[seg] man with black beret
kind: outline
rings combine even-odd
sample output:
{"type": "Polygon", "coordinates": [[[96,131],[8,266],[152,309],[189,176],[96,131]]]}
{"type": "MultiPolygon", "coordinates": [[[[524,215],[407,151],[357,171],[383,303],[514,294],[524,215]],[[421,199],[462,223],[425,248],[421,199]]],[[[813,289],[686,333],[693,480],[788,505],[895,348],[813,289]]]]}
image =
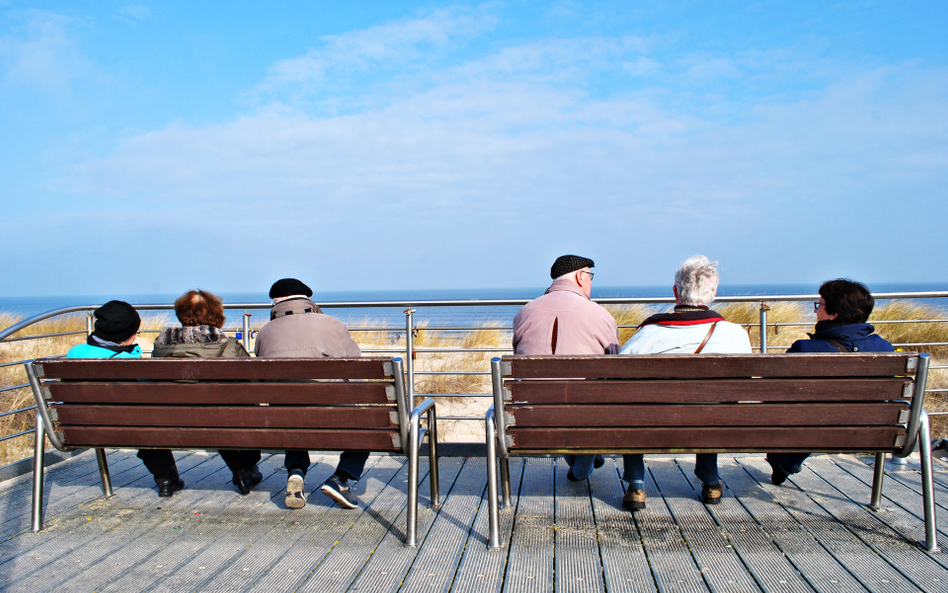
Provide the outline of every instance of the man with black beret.
{"type": "MultiPolygon", "coordinates": [[[[274,283],[268,293],[273,302],[269,322],[258,332],[255,343],[255,355],[264,358],[318,358],[361,357],[361,350],[350,336],[344,324],[334,318],[324,314],[317,305],[310,300],[313,292],[307,285],[295,278],[284,278],[274,283]]],[[[359,481],[370,452],[363,451],[344,451],[335,472],[320,488],[321,492],[345,508],[358,508],[358,502],[351,492],[348,481],[359,481]]],[[[304,480],[311,461],[307,450],[287,450],[285,456],[285,466],[288,472],[288,478],[285,502],[288,508],[303,508],[306,502],[303,494],[304,480]]]]}
{"type": "MultiPolygon", "coordinates": [[[[543,295],[524,306],[515,317],[513,325],[513,346],[516,355],[586,355],[617,354],[619,350],[617,323],[612,315],[603,307],[591,301],[591,284],[594,274],[590,269],[595,266],[592,259],[576,255],[563,255],[556,259],[551,268],[551,277],[554,281],[543,295]]],[[[565,459],[570,467],[567,477],[571,482],[587,479],[594,469],[604,464],[601,456],[582,455],[566,455],[565,459]]]]}
{"type": "MultiPolygon", "coordinates": [[[[74,346],[67,352],[67,358],[141,358],[142,352],[139,346],[135,343],[142,319],[130,304],[113,299],[93,312],[95,320],[93,333],[88,336],[86,343],[74,346]]],[[[153,475],[160,497],[169,497],[186,486],[180,479],[173,454],[169,449],[143,449],[138,451],[138,456],[153,475]]]]}

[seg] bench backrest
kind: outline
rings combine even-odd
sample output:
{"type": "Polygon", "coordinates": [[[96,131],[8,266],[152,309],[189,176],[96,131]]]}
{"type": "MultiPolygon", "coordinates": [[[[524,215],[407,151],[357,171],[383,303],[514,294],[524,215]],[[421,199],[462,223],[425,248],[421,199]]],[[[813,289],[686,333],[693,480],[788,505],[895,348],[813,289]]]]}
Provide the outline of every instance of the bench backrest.
{"type": "Polygon", "coordinates": [[[39,359],[31,365],[43,403],[49,401],[47,427],[56,448],[89,447],[176,448],[223,448],[404,451],[410,409],[406,400],[400,359],[370,357],[343,359],[205,359],[39,359]]]}
{"type": "Polygon", "coordinates": [[[898,451],[914,444],[912,422],[917,423],[924,401],[924,376],[919,372],[920,386],[915,382],[920,359],[917,353],[856,354],[650,355],[638,356],[507,356],[493,361],[495,406],[502,445],[510,452],[527,453],[705,451],[898,451]]]}

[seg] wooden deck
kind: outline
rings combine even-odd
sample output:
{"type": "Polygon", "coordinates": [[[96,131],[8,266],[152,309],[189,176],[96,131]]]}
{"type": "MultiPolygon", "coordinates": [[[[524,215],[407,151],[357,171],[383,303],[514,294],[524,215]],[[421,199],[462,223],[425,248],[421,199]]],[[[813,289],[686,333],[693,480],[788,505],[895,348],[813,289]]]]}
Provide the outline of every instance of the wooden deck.
{"type": "MultiPolygon", "coordinates": [[[[948,553],[929,554],[912,543],[924,536],[919,472],[911,470],[887,473],[882,513],[867,510],[872,468],[854,456],[819,456],[781,488],[769,484],[769,468],[761,455],[720,456],[720,468],[726,486],[723,504],[710,508],[698,502],[692,457],[649,456],[648,508],[634,517],[621,509],[620,459],[610,460],[586,483],[567,482],[564,462],[540,457],[512,462],[515,508],[501,511],[503,551],[486,551],[487,515],[484,458],[442,458],[443,507],[432,513],[423,495],[417,550],[403,547],[408,466],[402,457],[373,456],[356,491],[364,506],[359,510],[338,509],[319,493],[310,493],[306,508],[292,512],[283,506],[283,455],[265,456],[261,466],[266,480],[246,498],[238,495],[230,482],[230,474],[216,453],[181,453],[177,460],[188,489],[169,499],[158,499],[149,474],[131,451],[109,451],[115,497],[102,500],[94,455],[88,452],[52,467],[47,476],[47,528],[39,534],[29,533],[30,475],[0,483],[0,588],[4,591],[393,591],[654,591],[658,592],[829,591],[948,591],[948,553]]],[[[944,546],[948,547],[948,474],[941,464],[936,469],[936,493],[944,546]]],[[[319,455],[306,480],[308,493],[333,471],[335,457],[319,455]]]]}

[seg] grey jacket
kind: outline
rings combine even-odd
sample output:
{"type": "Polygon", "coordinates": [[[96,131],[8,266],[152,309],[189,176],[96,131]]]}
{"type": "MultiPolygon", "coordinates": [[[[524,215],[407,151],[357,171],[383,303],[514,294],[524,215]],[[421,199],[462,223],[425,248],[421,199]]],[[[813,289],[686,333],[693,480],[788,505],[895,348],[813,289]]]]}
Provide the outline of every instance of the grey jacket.
{"type": "Polygon", "coordinates": [[[250,356],[242,344],[234,338],[230,338],[218,328],[207,325],[193,327],[167,328],[161,332],[155,340],[154,349],[151,355],[153,358],[164,357],[237,358],[250,356]]]}
{"type": "Polygon", "coordinates": [[[255,353],[257,357],[272,358],[292,358],[361,357],[361,349],[350,336],[345,325],[334,318],[322,313],[314,303],[306,298],[296,298],[283,301],[273,306],[271,313],[271,320],[258,332],[255,343],[255,353]]]}

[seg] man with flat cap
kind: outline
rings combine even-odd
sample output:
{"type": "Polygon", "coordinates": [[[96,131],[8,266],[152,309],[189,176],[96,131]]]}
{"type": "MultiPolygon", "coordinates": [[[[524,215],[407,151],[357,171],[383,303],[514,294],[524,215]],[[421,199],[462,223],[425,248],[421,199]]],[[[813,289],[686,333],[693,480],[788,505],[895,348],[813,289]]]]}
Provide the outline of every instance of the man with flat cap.
{"type": "MultiPolygon", "coordinates": [[[[258,332],[255,343],[255,355],[264,358],[290,358],[361,357],[361,349],[351,338],[345,325],[324,313],[310,298],[313,292],[305,283],[293,278],[285,278],[274,283],[268,294],[273,301],[269,322],[258,332]]],[[[358,508],[358,502],[350,490],[349,481],[359,481],[370,452],[361,451],[343,451],[334,474],[321,485],[320,491],[341,506],[347,508],[358,508]]],[[[303,493],[305,476],[310,464],[308,450],[287,450],[285,454],[285,467],[289,471],[285,501],[287,507],[295,509],[303,508],[306,503],[303,493]]]]}
{"type": "MultiPolygon", "coordinates": [[[[131,305],[123,301],[114,300],[108,302],[93,312],[95,320],[93,333],[88,336],[86,343],[74,346],[67,352],[67,358],[141,358],[142,352],[139,346],[135,343],[141,323],[140,316],[131,305]]],[[[165,449],[141,449],[137,455],[154,477],[159,497],[169,497],[186,486],[180,478],[172,451],[165,449]]]]}
{"type": "MultiPolygon", "coordinates": [[[[524,306],[515,317],[513,325],[513,344],[515,355],[588,355],[617,354],[619,350],[618,329],[614,317],[603,307],[591,301],[590,297],[594,263],[591,259],[574,255],[563,255],[556,259],[551,269],[552,284],[543,295],[524,306]]],[[[605,460],[599,455],[568,455],[564,457],[570,468],[566,477],[571,481],[580,481],[588,478],[594,469],[602,466],[605,460]]]]}

